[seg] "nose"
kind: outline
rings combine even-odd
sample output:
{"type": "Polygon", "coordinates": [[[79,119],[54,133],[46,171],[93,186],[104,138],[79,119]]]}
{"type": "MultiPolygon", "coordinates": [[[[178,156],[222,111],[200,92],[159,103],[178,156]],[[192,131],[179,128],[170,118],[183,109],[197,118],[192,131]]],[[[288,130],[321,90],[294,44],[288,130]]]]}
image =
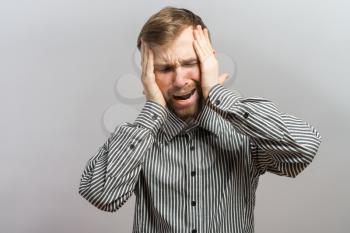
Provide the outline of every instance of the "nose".
{"type": "Polygon", "coordinates": [[[174,86],[181,88],[187,85],[188,83],[188,79],[187,79],[184,71],[181,66],[178,66],[175,71],[174,84],[174,86]]]}

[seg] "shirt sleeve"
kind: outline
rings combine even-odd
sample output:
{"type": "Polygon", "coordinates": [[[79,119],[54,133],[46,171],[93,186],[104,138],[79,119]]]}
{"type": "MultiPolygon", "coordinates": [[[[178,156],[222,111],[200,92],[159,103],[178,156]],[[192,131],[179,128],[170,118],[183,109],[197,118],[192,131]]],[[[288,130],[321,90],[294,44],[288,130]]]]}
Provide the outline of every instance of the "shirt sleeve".
{"type": "Polygon", "coordinates": [[[223,118],[231,123],[237,131],[249,137],[250,148],[254,167],[257,175],[263,174],[267,171],[282,176],[295,177],[311,163],[319,148],[322,139],[318,131],[310,124],[294,116],[279,111],[274,103],[264,98],[260,97],[243,98],[237,91],[229,90],[220,84],[216,84],[210,91],[206,103],[223,117],[223,118]]]}
{"type": "Polygon", "coordinates": [[[93,205],[102,210],[112,212],[120,208],[129,198],[132,194],[139,177],[139,173],[142,167],[144,155],[148,148],[154,143],[155,135],[166,119],[166,111],[164,107],[156,103],[147,100],[143,108],[133,124],[129,123],[123,123],[117,126],[114,131],[102,146],[100,147],[95,155],[89,159],[83,172],[80,180],[79,193],[81,195],[93,205]]]}

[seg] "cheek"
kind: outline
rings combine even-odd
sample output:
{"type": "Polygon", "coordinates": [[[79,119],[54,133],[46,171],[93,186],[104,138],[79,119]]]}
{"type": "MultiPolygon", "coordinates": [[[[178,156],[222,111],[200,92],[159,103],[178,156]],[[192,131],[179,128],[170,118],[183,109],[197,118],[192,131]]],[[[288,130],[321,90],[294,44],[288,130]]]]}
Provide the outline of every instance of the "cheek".
{"type": "Polygon", "coordinates": [[[198,66],[196,66],[196,67],[188,69],[187,74],[186,72],[186,76],[191,78],[192,80],[196,81],[200,81],[200,70],[198,66]]]}
{"type": "Polygon", "coordinates": [[[171,77],[169,77],[166,75],[156,75],[156,82],[163,95],[166,96],[168,91],[171,87],[171,77]]]}

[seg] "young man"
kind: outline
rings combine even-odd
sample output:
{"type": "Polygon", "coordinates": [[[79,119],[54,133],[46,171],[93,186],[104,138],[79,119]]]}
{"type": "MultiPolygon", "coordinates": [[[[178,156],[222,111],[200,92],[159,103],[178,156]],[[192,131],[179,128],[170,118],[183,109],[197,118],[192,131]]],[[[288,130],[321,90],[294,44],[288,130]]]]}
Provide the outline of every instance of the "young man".
{"type": "Polygon", "coordinates": [[[200,17],[188,10],[170,7],[166,7],[151,17],[142,28],[138,40],[138,46],[142,55],[142,80],[146,102],[134,123],[124,123],[119,125],[105,143],[89,161],[82,175],[79,191],[81,195],[98,208],[105,211],[117,211],[134,192],[136,197],[133,232],[147,233],[172,232],[214,232],[218,233],[247,232],[254,232],[254,217],[255,193],[260,175],[267,171],[282,176],[295,177],[308,166],[316,154],[321,142],[321,137],[314,127],[299,118],[280,112],[274,103],[264,98],[244,98],[234,91],[227,89],[222,85],[228,75],[219,75],[218,64],[208,31],[200,17]]]}

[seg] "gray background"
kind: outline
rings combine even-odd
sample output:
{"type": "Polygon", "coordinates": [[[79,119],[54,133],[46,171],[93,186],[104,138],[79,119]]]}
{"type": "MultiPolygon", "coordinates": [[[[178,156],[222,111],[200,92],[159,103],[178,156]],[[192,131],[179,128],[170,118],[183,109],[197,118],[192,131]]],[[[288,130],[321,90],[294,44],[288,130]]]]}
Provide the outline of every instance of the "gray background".
{"type": "Polygon", "coordinates": [[[0,93],[1,109],[0,231],[5,233],[74,232],[131,232],[133,215],[134,196],[116,213],[103,212],[92,206],[77,193],[80,177],[87,161],[105,141],[115,126],[121,122],[134,120],[142,104],[138,98],[143,97],[137,62],[137,52],[135,59],[136,38],[142,26],[149,16],[167,5],[185,7],[200,15],[211,31],[214,47],[226,57],[223,67],[231,67],[234,62],[237,73],[229,86],[241,92],[245,96],[262,96],[275,102],[281,111],[300,117],[315,126],[321,134],[323,139],[318,155],[310,166],[295,179],[268,174],[262,176],[258,187],[255,214],[255,229],[259,233],[349,232],[349,163],[348,140],[350,108],[348,103],[350,38],[350,3],[346,1],[276,0],[254,1],[195,1],[70,1],[66,0],[34,1],[0,1],[0,93]],[[137,101],[120,99],[120,94],[137,101]]]}

